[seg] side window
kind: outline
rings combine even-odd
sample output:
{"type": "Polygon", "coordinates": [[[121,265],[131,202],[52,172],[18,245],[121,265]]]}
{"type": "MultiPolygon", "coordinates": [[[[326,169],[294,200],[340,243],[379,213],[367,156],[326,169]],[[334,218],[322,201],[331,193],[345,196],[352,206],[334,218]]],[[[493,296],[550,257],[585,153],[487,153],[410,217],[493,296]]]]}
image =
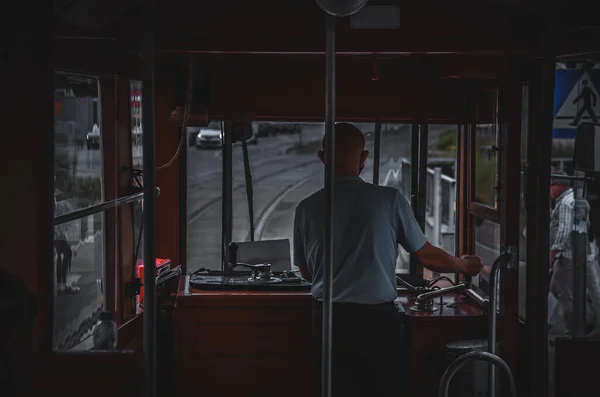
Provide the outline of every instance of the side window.
{"type": "MultiPolygon", "coordinates": [[[[456,252],[455,229],[457,176],[457,163],[458,125],[428,125],[428,150],[427,173],[425,233],[431,244],[441,248],[454,256],[456,252]]],[[[424,279],[439,276],[424,268],[424,279]]],[[[455,276],[446,274],[445,276],[455,276]]]]}
{"type": "Polygon", "coordinates": [[[85,345],[104,305],[103,285],[105,276],[104,223],[104,212],[77,218],[76,211],[95,205],[103,201],[102,125],[100,120],[99,83],[96,77],[59,73],[55,73],[55,144],[54,183],[55,187],[54,204],[54,291],[53,348],[59,351],[89,348],[85,345]]]}
{"type": "MultiPolygon", "coordinates": [[[[142,83],[139,81],[129,81],[130,92],[131,132],[132,166],[133,165],[132,180],[134,191],[143,189],[143,180],[141,172],[143,165],[143,141],[142,104],[142,83]]],[[[143,200],[139,200],[132,203],[131,206],[133,213],[132,217],[133,221],[134,244],[133,249],[134,249],[135,267],[143,264],[144,241],[143,234],[143,200]]],[[[137,299],[136,312],[141,312],[141,299],[137,299]]]]}
{"type": "MultiPolygon", "coordinates": [[[[380,157],[380,185],[394,187],[400,190],[402,194],[410,203],[411,199],[411,147],[412,139],[411,124],[400,124],[384,123],[381,128],[380,157]]],[[[396,270],[397,273],[409,273],[410,255],[399,245],[399,254],[397,259],[396,270]]]]}

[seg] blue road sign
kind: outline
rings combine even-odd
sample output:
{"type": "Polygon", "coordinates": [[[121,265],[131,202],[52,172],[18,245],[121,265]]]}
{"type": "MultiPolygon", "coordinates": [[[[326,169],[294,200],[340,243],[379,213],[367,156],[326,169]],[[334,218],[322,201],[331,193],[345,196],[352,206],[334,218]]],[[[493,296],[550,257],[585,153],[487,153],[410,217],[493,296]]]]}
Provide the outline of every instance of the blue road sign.
{"type": "Polygon", "coordinates": [[[585,71],[582,69],[563,69],[556,71],[555,80],[553,138],[574,138],[576,133],[576,129],[579,124],[583,122],[597,122],[600,118],[600,97],[596,87],[600,87],[600,69],[594,69],[585,71]]]}

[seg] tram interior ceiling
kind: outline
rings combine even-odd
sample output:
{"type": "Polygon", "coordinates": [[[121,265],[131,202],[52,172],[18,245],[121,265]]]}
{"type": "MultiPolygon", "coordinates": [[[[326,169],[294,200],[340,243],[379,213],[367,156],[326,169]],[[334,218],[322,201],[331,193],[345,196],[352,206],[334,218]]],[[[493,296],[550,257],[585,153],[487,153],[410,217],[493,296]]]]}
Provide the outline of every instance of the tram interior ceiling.
{"type": "MultiPolygon", "coordinates": [[[[21,93],[1,112],[4,131],[24,131],[3,137],[2,169],[10,170],[20,163],[20,177],[5,171],[0,180],[18,192],[5,216],[6,229],[32,238],[3,240],[4,268],[20,277],[41,303],[37,321],[15,324],[22,338],[8,338],[25,360],[34,339],[43,357],[34,364],[19,362],[14,371],[31,367],[19,384],[54,395],[179,395],[319,396],[318,365],[313,356],[311,284],[294,269],[290,236],[266,232],[270,221],[291,229],[296,195],[306,197],[322,186],[323,168],[314,152],[321,148],[323,120],[345,121],[364,126],[369,156],[362,178],[401,190],[425,231],[435,219],[443,219],[433,235],[449,244],[451,253],[486,255],[484,274],[475,278],[428,273],[406,261],[406,274],[399,273],[397,306],[404,323],[412,397],[436,396],[444,373],[456,355],[486,349],[512,371],[521,396],[544,397],[531,383],[528,362],[536,353],[520,332],[532,329],[531,320],[519,318],[516,300],[522,287],[513,257],[496,279],[488,276],[495,257],[519,250],[519,165],[520,143],[549,140],[537,125],[547,117],[542,111],[541,63],[547,60],[544,7],[527,0],[446,1],[355,0],[351,6],[397,7],[400,20],[394,29],[354,28],[351,17],[335,18],[335,106],[326,111],[326,73],[325,8],[336,14],[352,14],[342,1],[223,1],[57,0],[32,15],[25,1],[17,4],[14,48],[7,49],[7,92],[21,93]],[[234,259],[235,271],[227,267],[235,243],[245,247],[268,242],[285,248],[285,266],[234,259]],[[118,351],[91,351],[92,331],[102,311],[113,311],[118,335],[118,351]],[[155,200],[124,202],[141,170],[151,183],[137,183],[137,192],[156,183],[162,190],[155,200]],[[158,278],[148,280],[145,307],[139,276],[148,247],[155,247],[158,278]],[[52,225],[62,204],[75,206],[68,233],[52,225]],[[142,333],[147,307],[157,309],[156,344],[142,333]],[[144,379],[143,354],[158,367],[157,381],[144,379]],[[522,87],[528,85],[530,114],[521,126],[522,87]],[[190,259],[192,249],[210,267],[197,269],[190,259]],[[86,210],[108,203],[117,203],[89,216],[86,210]],[[97,146],[85,148],[84,141],[95,133],[97,146]],[[477,167],[485,168],[487,178],[477,178],[477,167]],[[155,238],[144,246],[144,231],[155,238]],[[214,147],[201,147],[205,135],[214,147]]],[[[582,1],[560,1],[554,48],[557,58],[574,64],[597,59],[600,43],[597,18],[582,1]]],[[[577,168],[593,179],[600,168],[598,126],[581,125],[576,144],[577,168]]],[[[495,385],[496,375],[491,371],[476,382],[468,371],[457,375],[450,393],[481,391],[495,385]]],[[[527,193],[546,199],[538,183],[550,153],[534,153],[527,193]]],[[[528,266],[545,267],[546,253],[530,252],[528,266]]],[[[568,340],[557,341],[557,357],[568,349],[568,340]]],[[[511,388],[497,375],[501,396],[511,388]]],[[[578,341],[579,359],[587,348],[578,341]]]]}

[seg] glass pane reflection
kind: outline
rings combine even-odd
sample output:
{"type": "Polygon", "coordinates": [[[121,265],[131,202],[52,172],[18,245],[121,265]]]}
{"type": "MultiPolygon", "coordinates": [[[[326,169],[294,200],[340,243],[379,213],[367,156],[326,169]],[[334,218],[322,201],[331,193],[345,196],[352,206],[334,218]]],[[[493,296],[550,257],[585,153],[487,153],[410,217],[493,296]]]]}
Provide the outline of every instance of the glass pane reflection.
{"type": "Polygon", "coordinates": [[[54,227],[54,254],[55,284],[53,334],[53,349],[58,350],[68,350],[76,348],[87,338],[91,336],[92,330],[98,320],[98,316],[104,305],[103,285],[104,273],[104,213],[100,213],[79,219],[54,227]]]}
{"type": "Polygon", "coordinates": [[[497,128],[495,124],[477,124],[475,134],[475,168],[474,201],[493,208],[497,208],[497,195],[496,188],[497,182],[498,156],[497,152],[494,148],[497,138],[497,128]]]}
{"type": "MultiPolygon", "coordinates": [[[[380,185],[394,187],[400,190],[405,198],[411,203],[411,151],[412,133],[410,124],[396,124],[386,123],[382,125],[380,148],[380,185]]],[[[397,246],[399,254],[397,259],[396,270],[397,273],[409,273],[410,256],[401,246],[397,246]]]]}
{"type": "Polygon", "coordinates": [[[475,236],[475,254],[481,258],[484,267],[483,268],[480,277],[486,280],[489,280],[489,274],[493,263],[500,254],[500,225],[484,219],[473,217],[475,236]]]}

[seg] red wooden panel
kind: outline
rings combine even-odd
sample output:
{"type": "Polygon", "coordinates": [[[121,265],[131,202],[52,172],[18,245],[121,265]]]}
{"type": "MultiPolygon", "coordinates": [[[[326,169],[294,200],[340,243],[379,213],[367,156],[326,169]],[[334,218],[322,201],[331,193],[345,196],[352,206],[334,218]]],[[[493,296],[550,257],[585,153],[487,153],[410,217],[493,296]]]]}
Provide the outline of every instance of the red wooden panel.
{"type": "MultiPolygon", "coordinates": [[[[407,77],[398,77],[394,79],[373,81],[370,74],[366,73],[361,75],[341,75],[337,76],[336,113],[338,118],[350,120],[362,119],[417,120],[457,121],[465,120],[466,98],[464,83],[458,82],[436,81],[407,77]]],[[[210,113],[216,117],[229,118],[250,118],[299,120],[303,119],[322,120],[324,116],[324,73],[273,74],[255,73],[221,73],[216,71],[211,75],[210,113]]]]}
{"type": "MultiPolygon", "coordinates": [[[[158,258],[169,258],[176,267],[179,263],[179,161],[176,160],[170,167],[156,170],[157,184],[161,191],[157,199],[157,241],[156,252],[158,258]]],[[[155,91],[156,164],[160,167],[168,163],[176,154],[181,136],[181,128],[175,127],[171,124],[170,115],[175,106],[172,78],[170,71],[163,66],[161,59],[157,59],[159,65],[156,72],[155,91]]]]}
{"type": "Polygon", "coordinates": [[[202,395],[220,397],[224,397],[240,395],[246,397],[307,397],[318,396],[318,386],[315,375],[310,373],[314,366],[313,357],[307,354],[296,356],[285,355],[287,356],[268,355],[254,356],[246,355],[230,356],[200,357],[195,361],[188,377],[181,378],[178,387],[181,395],[202,395]]]}
{"type": "Polygon", "coordinates": [[[132,352],[122,351],[106,353],[76,353],[52,354],[42,359],[33,382],[33,395],[59,395],[63,397],[103,397],[107,396],[124,397],[133,397],[141,394],[140,387],[140,371],[142,367],[141,357],[132,352]]]}

